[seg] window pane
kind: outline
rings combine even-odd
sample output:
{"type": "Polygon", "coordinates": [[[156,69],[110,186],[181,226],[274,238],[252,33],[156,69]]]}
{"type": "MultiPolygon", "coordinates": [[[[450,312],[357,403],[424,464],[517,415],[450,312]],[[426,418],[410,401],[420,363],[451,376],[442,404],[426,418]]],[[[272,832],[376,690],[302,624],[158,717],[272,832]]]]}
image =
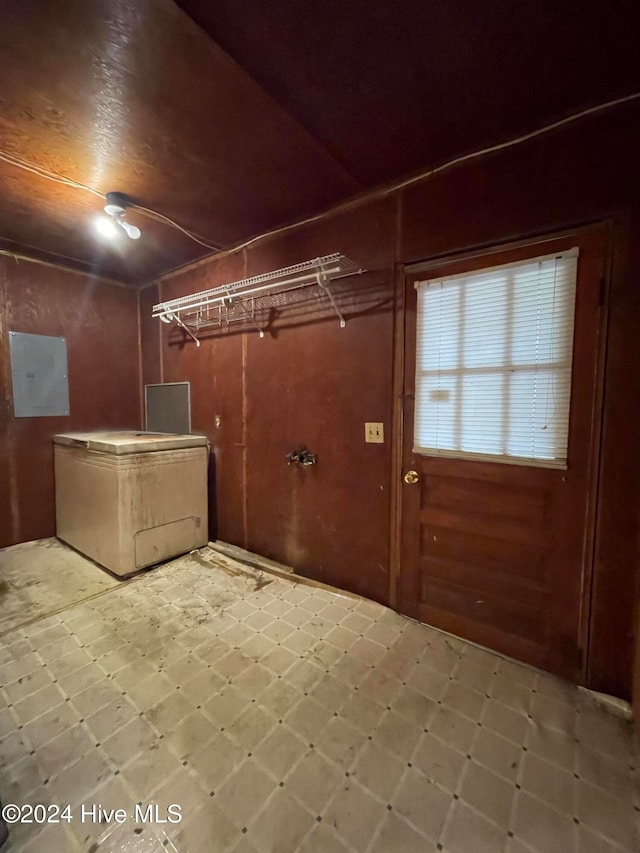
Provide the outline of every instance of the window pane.
{"type": "Polygon", "coordinates": [[[460,286],[459,282],[451,282],[419,291],[418,298],[417,342],[417,370],[438,369],[446,370],[457,367],[459,363],[459,349],[460,286]]]}
{"type": "Polygon", "coordinates": [[[416,400],[415,439],[416,445],[422,448],[456,448],[455,431],[456,394],[456,378],[450,375],[442,374],[424,377],[416,386],[416,400]]]}
{"type": "Polygon", "coordinates": [[[576,290],[570,277],[571,270],[564,265],[559,269],[559,263],[553,260],[536,266],[529,265],[521,272],[514,272],[514,330],[512,360],[514,364],[545,364],[565,362],[570,358],[573,329],[573,308],[576,290]]]}
{"type": "Polygon", "coordinates": [[[502,453],[502,421],[504,405],[504,378],[502,374],[475,375],[461,377],[461,398],[460,402],[461,422],[461,439],[459,449],[463,451],[487,454],[502,453]]]}
{"type": "Polygon", "coordinates": [[[509,422],[507,451],[508,455],[537,459],[553,459],[566,457],[567,443],[567,428],[569,409],[569,394],[570,374],[568,370],[537,371],[518,372],[512,375],[509,413],[509,422]]]}
{"type": "Polygon", "coordinates": [[[473,279],[465,280],[464,292],[463,343],[463,363],[465,367],[478,367],[495,366],[504,364],[506,346],[508,285],[506,276],[493,276],[477,281],[473,279]]]}

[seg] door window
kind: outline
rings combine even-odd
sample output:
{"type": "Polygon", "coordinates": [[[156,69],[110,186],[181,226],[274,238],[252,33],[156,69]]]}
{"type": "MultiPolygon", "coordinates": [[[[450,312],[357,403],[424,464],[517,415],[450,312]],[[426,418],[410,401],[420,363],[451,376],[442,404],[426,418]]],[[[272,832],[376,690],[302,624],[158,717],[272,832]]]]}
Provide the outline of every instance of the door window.
{"type": "Polygon", "coordinates": [[[575,298],[578,249],[564,253],[433,280],[417,282],[417,334],[414,437],[414,453],[479,459],[566,468],[570,401],[575,298]]]}

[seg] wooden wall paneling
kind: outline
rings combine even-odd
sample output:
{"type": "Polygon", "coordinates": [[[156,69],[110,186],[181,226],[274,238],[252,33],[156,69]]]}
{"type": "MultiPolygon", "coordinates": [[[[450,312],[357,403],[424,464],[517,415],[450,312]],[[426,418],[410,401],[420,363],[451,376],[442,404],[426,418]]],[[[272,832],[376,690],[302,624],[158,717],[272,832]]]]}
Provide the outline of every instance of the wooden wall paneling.
{"type": "MultiPolygon", "coordinates": [[[[191,385],[192,431],[208,435],[215,461],[216,496],[211,509],[216,517],[218,538],[245,547],[244,521],[245,492],[244,479],[245,427],[243,416],[243,336],[235,326],[203,330],[199,335],[201,342],[200,348],[179,329],[154,319],[162,339],[162,382],[189,381],[191,385]]],[[[245,262],[243,253],[227,256],[191,271],[162,280],[159,285],[159,300],[164,301],[244,278],[245,262]]]]}
{"type": "Polygon", "coordinates": [[[0,491],[11,493],[11,529],[4,529],[0,545],[6,545],[54,535],[55,529],[52,436],[61,431],[109,428],[138,428],[140,405],[138,371],[137,293],[132,289],[104,282],[92,277],[41,264],[5,259],[3,263],[6,293],[6,326],[3,330],[2,350],[5,376],[9,373],[9,357],[6,336],[9,330],[66,337],[69,375],[70,413],[69,417],[14,418],[11,397],[6,395],[6,431],[9,437],[9,488],[4,484],[0,491]]]}
{"type": "Polygon", "coordinates": [[[265,241],[248,250],[248,273],[254,274],[339,250],[368,271],[336,283],[333,290],[347,320],[343,330],[325,298],[306,290],[299,294],[305,308],[300,309],[296,300],[275,317],[264,339],[247,334],[248,455],[247,460],[247,500],[249,547],[294,566],[299,573],[350,589],[381,601],[388,601],[391,428],[391,381],[393,365],[393,266],[395,250],[395,199],[388,197],[265,241]],[[303,443],[319,456],[317,466],[287,466],[285,455],[303,443]],[[384,422],[385,444],[364,444],[364,421],[384,422]]]}
{"type": "Polygon", "coordinates": [[[17,533],[14,512],[13,488],[10,477],[12,458],[11,436],[9,426],[12,415],[12,402],[10,384],[8,323],[7,310],[7,264],[16,264],[13,260],[7,257],[0,256],[0,545],[15,541],[17,533]]]}
{"type": "Polygon", "coordinates": [[[156,283],[148,287],[142,288],[139,292],[139,315],[141,350],[141,390],[144,404],[144,385],[157,383],[161,382],[161,360],[160,355],[161,337],[160,321],[152,317],[152,307],[159,302],[159,287],[156,283]]]}
{"type": "Polygon", "coordinates": [[[637,202],[640,195],[640,164],[632,153],[640,138],[640,104],[636,102],[599,115],[585,118],[560,130],[463,164],[404,189],[401,258],[408,263],[426,258],[434,259],[474,248],[550,233],[619,213],[637,202]]]}

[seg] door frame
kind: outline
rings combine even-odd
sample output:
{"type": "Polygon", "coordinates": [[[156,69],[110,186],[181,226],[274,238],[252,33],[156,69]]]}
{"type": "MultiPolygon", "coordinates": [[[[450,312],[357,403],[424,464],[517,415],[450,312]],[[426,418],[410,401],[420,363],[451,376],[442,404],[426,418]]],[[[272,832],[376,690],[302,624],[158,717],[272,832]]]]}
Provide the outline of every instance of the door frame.
{"type": "Polygon", "coordinates": [[[578,237],[596,231],[603,232],[605,243],[599,305],[600,309],[597,332],[591,438],[590,442],[587,505],[583,537],[585,560],[582,575],[582,589],[578,643],[582,652],[579,684],[589,687],[591,640],[590,634],[599,489],[600,464],[604,408],[605,374],[613,250],[614,223],[610,218],[515,240],[498,241],[487,245],[436,256],[412,263],[397,263],[395,272],[393,384],[391,463],[391,489],[389,601],[392,608],[398,611],[401,564],[402,503],[404,491],[401,484],[403,460],[406,321],[406,286],[408,277],[450,264],[468,260],[478,260],[496,253],[525,248],[542,249],[546,243],[566,238],[578,237]]]}

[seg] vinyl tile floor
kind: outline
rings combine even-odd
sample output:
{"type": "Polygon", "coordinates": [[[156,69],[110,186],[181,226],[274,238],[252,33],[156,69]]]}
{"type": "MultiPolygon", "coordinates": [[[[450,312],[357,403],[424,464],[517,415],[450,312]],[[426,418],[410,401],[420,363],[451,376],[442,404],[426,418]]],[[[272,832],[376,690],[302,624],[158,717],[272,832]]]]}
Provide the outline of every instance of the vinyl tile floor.
{"type": "Polygon", "coordinates": [[[176,851],[180,853],[457,853],[631,853],[639,850],[640,787],[629,727],[570,685],[409,620],[376,603],[266,574],[219,557],[209,547],[7,634],[0,641],[0,797],[35,822],[13,824],[6,853],[176,851]],[[38,824],[44,816],[61,822],[38,824]]]}
{"type": "Polygon", "coordinates": [[[9,630],[30,622],[118,585],[118,580],[55,538],[48,538],[0,549],[0,636],[9,630]]]}

